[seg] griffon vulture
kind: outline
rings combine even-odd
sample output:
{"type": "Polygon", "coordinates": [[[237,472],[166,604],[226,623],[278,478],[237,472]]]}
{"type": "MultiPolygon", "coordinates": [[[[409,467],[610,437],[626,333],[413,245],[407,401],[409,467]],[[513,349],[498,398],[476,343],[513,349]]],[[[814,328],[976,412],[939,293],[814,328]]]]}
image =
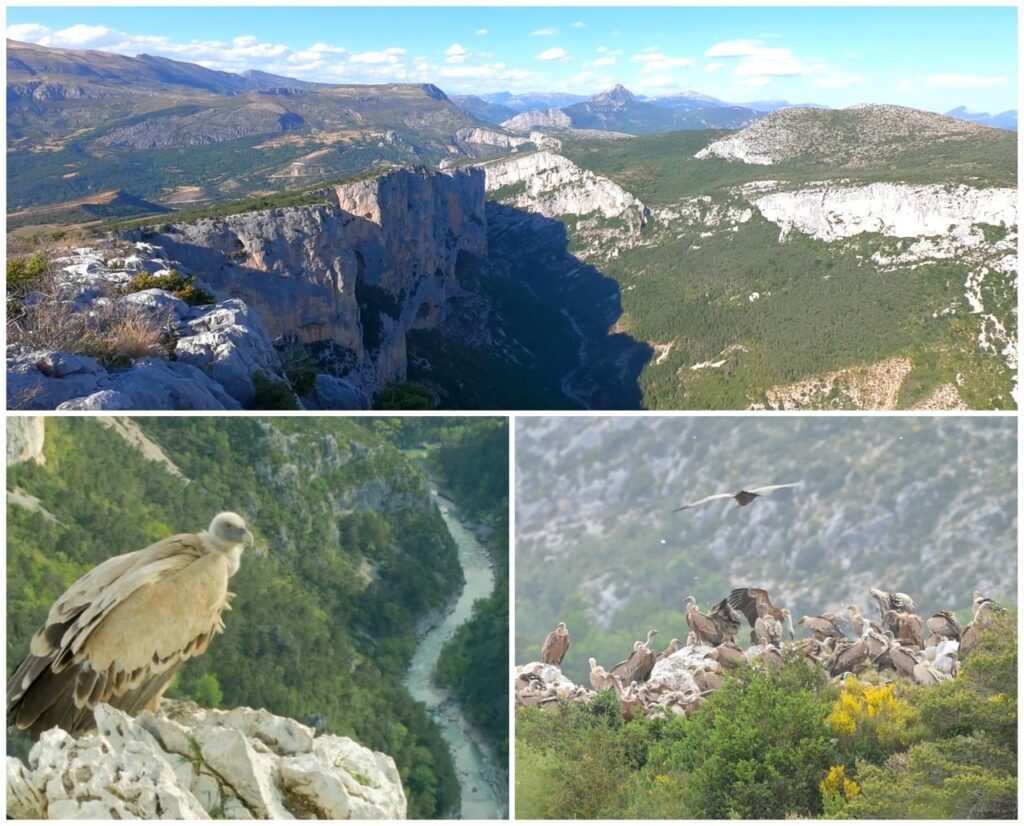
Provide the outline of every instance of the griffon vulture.
{"type": "Polygon", "coordinates": [[[766,590],[758,588],[735,588],[728,597],[728,604],[742,613],[747,619],[752,629],[755,625],[759,616],[758,605],[763,604],[768,605],[768,615],[779,621],[791,640],[795,637],[789,609],[780,609],[773,605],[766,590]]]}
{"type": "Polygon", "coordinates": [[[560,666],[570,646],[570,637],[564,622],[560,622],[555,630],[548,634],[542,646],[542,661],[546,664],[560,666]]]}
{"type": "Polygon", "coordinates": [[[746,506],[757,498],[776,490],[798,487],[803,482],[792,483],[764,486],[747,490],[745,489],[735,492],[710,495],[675,509],[673,513],[693,508],[714,501],[726,499],[734,499],[739,507],[746,506]]]}
{"type": "Polygon", "coordinates": [[[846,636],[841,624],[841,619],[833,613],[829,613],[819,616],[802,616],[798,624],[806,626],[811,632],[814,638],[819,641],[823,641],[828,638],[842,639],[846,636]]]}
{"type": "Polygon", "coordinates": [[[941,638],[959,641],[962,634],[962,628],[953,613],[949,611],[938,611],[929,618],[926,623],[928,630],[933,634],[941,638]]]}
{"type": "Polygon", "coordinates": [[[223,631],[222,612],[229,609],[228,579],[238,570],[243,547],[253,540],[241,516],[227,512],[218,514],[204,533],[174,535],[143,549],[108,559],[77,580],[52,606],[41,629],[32,638],[29,652],[7,684],[8,718],[19,729],[28,729],[34,737],[55,726],[72,733],[92,726],[92,708],[103,702],[131,714],[144,709],[157,711],[162,697],[182,663],[205,652],[214,635],[223,631]]]}
{"type": "Polygon", "coordinates": [[[735,641],[742,622],[742,616],[729,605],[728,598],[724,598],[709,611],[708,616],[716,623],[724,640],[730,640],[735,641]]]}
{"type": "Polygon", "coordinates": [[[880,617],[884,620],[886,613],[891,610],[895,611],[908,612],[916,610],[917,606],[913,599],[906,594],[899,592],[886,592],[879,589],[871,588],[870,593],[876,600],[878,604],[880,617]]]}
{"type": "Polygon", "coordinates": [[[685,601],[685,613],[687,623],[690,629],[697,637],[699,642],[712,646],[716,646],[722,643],[724,639],[718,624],[710,617],[700,612],[697,606],[697,602],[693,596],[688,596],[685,601]]]}
{"type": "Polygon", "coordinates": [[[615,665],[610,673],[618,678],[624,683],[644,683],[649,677],[656,661],[656,655],[650,647],[651,642],[657,631],[652,629],[648,631],[646,642],[639,642],[635,644],[632,654],[625,660],[615,665]]]}

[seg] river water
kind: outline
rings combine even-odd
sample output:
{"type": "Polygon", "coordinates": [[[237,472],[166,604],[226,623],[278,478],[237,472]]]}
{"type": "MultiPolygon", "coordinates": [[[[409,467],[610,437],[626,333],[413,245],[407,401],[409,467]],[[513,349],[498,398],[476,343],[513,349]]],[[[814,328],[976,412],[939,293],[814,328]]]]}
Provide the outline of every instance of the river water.
{"type": "Polygon", "coordinates": [[[439,726],[452,754],[461,787],[461,809],[459,816],[463,819],[497,819],[507,816],[506,790],[493,754],[463,714],[459,705],[446,689],[435,684],[433,675],[442,647],[469,618],[475,601],[491,595],[495,582],[489,557],[474,535],[459,519],[452,502],[432,489],[433,497],[456,544],[466,584],[451,612],[421,639],[414,654],[406,680],[406,684],[413,699],[425,703],[429,715],[439,726]]]}

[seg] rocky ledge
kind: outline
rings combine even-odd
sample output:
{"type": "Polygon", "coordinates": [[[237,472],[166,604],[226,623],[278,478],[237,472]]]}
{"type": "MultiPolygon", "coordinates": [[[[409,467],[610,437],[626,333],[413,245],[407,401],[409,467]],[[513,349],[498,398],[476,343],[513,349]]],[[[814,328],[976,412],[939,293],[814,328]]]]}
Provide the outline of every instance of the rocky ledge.
{"type": "Polygon", "coordinates": [[[26,765],[14,757],[7,757],[7,815],[16,819],[405,819],[407,802],[393,758],[363,747],[349,738],[331,735],[316,736],[313,729],[290,719],[243,707],[227,711],[202,709],[191,703],[164,701],[161,715],[145,712],[133,718],[104,704],[95,709],[97,732],[75,738],[58,728],[46,732],[32,749],[26,765]]]}

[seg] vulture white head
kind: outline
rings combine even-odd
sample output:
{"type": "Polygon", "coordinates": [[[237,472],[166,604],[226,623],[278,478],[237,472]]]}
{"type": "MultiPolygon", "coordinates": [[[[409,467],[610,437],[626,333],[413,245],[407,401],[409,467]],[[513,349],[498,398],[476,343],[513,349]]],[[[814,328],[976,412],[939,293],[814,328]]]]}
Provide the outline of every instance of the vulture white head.
{"type": "Polygon", "coordinates": [[[230,512],[223,512],[216,515],[210,524],[207,534],[215,551],[230,557],[233,562],[232,574],[236,571],[240,563],[241,554],[245,545],[251,545],[254,541],[251,532],[247,529],[244,519],[236,513],[230,512]]]}

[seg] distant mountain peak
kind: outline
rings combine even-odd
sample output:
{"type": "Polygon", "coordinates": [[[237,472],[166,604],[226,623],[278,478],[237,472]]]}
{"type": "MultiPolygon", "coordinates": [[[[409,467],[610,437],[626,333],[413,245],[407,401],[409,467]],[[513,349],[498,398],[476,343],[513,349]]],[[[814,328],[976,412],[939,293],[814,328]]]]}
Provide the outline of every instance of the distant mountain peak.
{"type": "Polygon", "coordinates": [[[593,99],[595,103],[618,105],[621,106],[635,101],[637,97],[621,84],[616,84],[612,87],[604,91],[597,95],[593,99]]]}

